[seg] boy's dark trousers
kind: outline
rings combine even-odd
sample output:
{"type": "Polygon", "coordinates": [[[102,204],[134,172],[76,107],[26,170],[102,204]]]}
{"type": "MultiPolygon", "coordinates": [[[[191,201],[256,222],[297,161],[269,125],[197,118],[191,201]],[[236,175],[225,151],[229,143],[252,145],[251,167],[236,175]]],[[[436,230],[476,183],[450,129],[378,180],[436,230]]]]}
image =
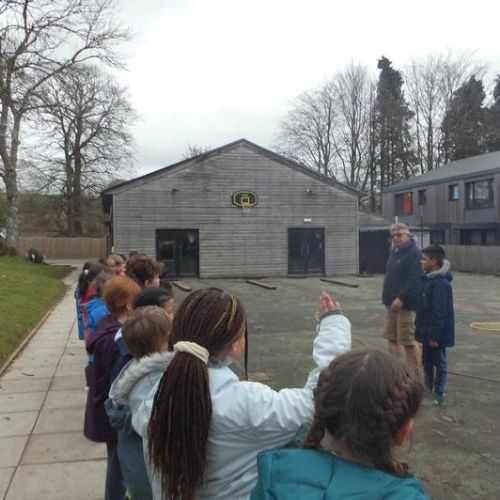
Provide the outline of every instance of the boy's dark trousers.
{"type": "Polygon", "coordinates": [[[422,347],[422,362],[425,379],[425,385],[432,391],[441,395],[445,393],[447,373],[447,366],[446,347],[434,347],[424,344],[422,347]]]}
{"type": "Polygon", "coordinates": [[[110,442],[106,442],[107,450],[107,463],[105,489],[105,500],[123,500],[125,496],[126,491],[120,465],[117,449],[117,441],[112,441],[110,442]]]}

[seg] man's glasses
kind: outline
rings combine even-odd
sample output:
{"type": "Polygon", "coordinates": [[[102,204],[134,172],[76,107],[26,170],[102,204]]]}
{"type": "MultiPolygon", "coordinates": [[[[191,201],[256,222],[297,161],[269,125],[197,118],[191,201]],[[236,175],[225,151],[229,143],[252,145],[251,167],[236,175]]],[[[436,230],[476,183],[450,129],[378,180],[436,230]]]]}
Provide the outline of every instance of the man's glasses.
{"type": "Polygon", "coordinates": [[[395,233],[391,234],[392,239],[393,238],[397,238],[396,237],[398,238],[407,234],[409,233],[395,233]]]}

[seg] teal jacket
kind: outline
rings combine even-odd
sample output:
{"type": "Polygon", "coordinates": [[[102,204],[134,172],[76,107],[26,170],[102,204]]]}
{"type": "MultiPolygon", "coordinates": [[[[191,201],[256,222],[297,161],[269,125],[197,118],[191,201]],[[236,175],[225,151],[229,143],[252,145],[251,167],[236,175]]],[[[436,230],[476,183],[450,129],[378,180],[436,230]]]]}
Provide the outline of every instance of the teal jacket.
{"type": "Polygon", "coordinates": [[[311,500],[322,499],[345,500],[421,500],[429,498],[422,489],[415,476],[401,477],[344,460],[330,453],[309,449],[298,449],[290,448],[263,452],[258,455],[258,482],[251,495],[251,500],[282,500],[290,499],[311,500]]]}

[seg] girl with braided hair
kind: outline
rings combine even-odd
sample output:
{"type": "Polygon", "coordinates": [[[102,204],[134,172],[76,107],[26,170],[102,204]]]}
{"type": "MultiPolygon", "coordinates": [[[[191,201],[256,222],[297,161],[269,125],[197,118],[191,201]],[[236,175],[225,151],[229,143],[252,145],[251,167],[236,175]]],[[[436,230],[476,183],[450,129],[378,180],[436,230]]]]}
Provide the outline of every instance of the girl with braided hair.
{"type": "Polygon", "coordinates": [[[257,454],[264,449],[282,447],[290,441],[302,424],[313,421],[313,391],[321,371],[326,368],[334,357],[350,349],[350,323],[340,310],[340,305],[325,292],[321,294],[319,304],[320,319],[312,356],[316,364],[303,388],[275,391],[264,384],[239,380],[228,366],[245,350],[245,372],[247,364],[247,325],[244,309],[238,298],[222,290],[213,288],[194,291],[186,298],[175,314],[168,348],[175,353],[160,380],[137,408],[132,408],[132,423],[137,432],[143,437],[148,453],[154,499],[231,498],[248,498],[257,480],[257,454]]]}
{"type": "Polygon", "coordinates": [[[330,498],[337,500],[359,498],[366,500],[385,499],[397,500],[428,499],[417,479],[408,473],[408,466],[394,458],[394,448],[402,445],[411,432],[414,417],[420,405],[423,393],[423,386],[404,364],[387,354],[373,349],[364,349],[350,352],[338,357],[322,373],[314,393],[315,411],[313,422],[302,448],[274,450],[261,453],[258,458],[259,482],[252,493],[251,500],[262,500],[278,498],[305,498],[309,500],[330,498]]]}

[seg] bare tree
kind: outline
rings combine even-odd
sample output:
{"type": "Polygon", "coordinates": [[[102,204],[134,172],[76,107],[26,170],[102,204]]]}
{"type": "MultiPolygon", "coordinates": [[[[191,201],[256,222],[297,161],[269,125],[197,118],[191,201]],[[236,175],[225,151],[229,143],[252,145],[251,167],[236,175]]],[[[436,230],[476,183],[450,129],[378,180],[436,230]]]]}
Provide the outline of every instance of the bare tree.
{"type": "Polygon", "coordinates": [[[420,174],[439,166],[439,126],[442,120],[443,107],[444,100],[442,90],[442,70],[442,56],[430,56],[420,61],[413,61],[407,71],[405,80],[410,106],[414,113],[413,118],[413,128],[416,150],[416,155],[420,169],[420,174]]]}
{"type": "Polygon", "coordinates": [[[421,173],[437,168],[450,159],[442,152],[442,134],[441,125],[445,114],[449,110],[453,95],[461,85],[475,75],[479,78],[485,73],[486,67],[478,62],[472,52],[458,52],[449,50],[446,54],[432,54],[420,60],[413,60],[405,73],[405,82],[411,109],[414,113],[412,126],[416,149],[416,154],[421,173]]]}
{"type": "Polygon", "coordinates": [[[335,114],[335,89],[330,80],[316,89],[302,93],[291,103],[290,109],[280,123],[280,129],[277,139],[276,148],[284,154],[326,175],[332,174],[332,162],[335,152],[333,142],[333,130],[335,114]]]}
{"type": "Polygon", "coordinates": [[[366,67],[359,65],[351,64],[343,71],[338,73],[333,80],[333,86],[335,90],[336,113],[333,134],[333,141],[335,152],[336,177],[351,186],[361,190],[365,190],[369,179],[368,160],[370,135],[369,134],[370,116],[371,110],[370,93],[373,82],[366,67]]]}
{"type": "Polygon", "coordinates": [[[210,147],[212,146],[199,146],[196,144],[191,145],[189,143],[186,151],[183,155],[183,159],[185,160],[193,158],[198,156],[207,154],[212,148],[210,147]]]}
{"type": "Polygon", "coordinates": [[[40,88],[50,80],[75,64],[96,58],[104,63],[117,66],[119,62],[113,50],[115,44],[128,38],[128,33],[114,23],[114,0],[8,0],[0,3],[0,155],[0,175],[5,185],[7,201],[7,246],[15,248],[17,241],[17,181],[21,131],[22,125],[34,110],[44,105],[40,88]]]}
{"type": "Polygon", "coordinates": [[[346,69],[340,72],[317,88],[300,94],[291,104],[288,112],[281,122],[276,148],[285,154],[326,175],[330,176],[358,189],[365,189],[369,180],[368,161],[370,133],[370,89],[373,84],[367,69],[360,65],[350,64],[346,69]]]}
{"type": "Polygon", "coordinates": [[[45,128],[35,162],[46,182],[46,187],[52,191],[59,190],[63,198],[68,234],[73,236],[82,234],[83,197],[98,193],[118,174],[123,175],[128,169],[130,173],[133,154],[130,127],[136,116],[129,102],[126,89],[117,85],[112,77],[96,67],[87,65],[75,65],[50,80],[43,88],[43,100],[47,107],[40,108],[39,117],[40,125],[45,128]]]}

